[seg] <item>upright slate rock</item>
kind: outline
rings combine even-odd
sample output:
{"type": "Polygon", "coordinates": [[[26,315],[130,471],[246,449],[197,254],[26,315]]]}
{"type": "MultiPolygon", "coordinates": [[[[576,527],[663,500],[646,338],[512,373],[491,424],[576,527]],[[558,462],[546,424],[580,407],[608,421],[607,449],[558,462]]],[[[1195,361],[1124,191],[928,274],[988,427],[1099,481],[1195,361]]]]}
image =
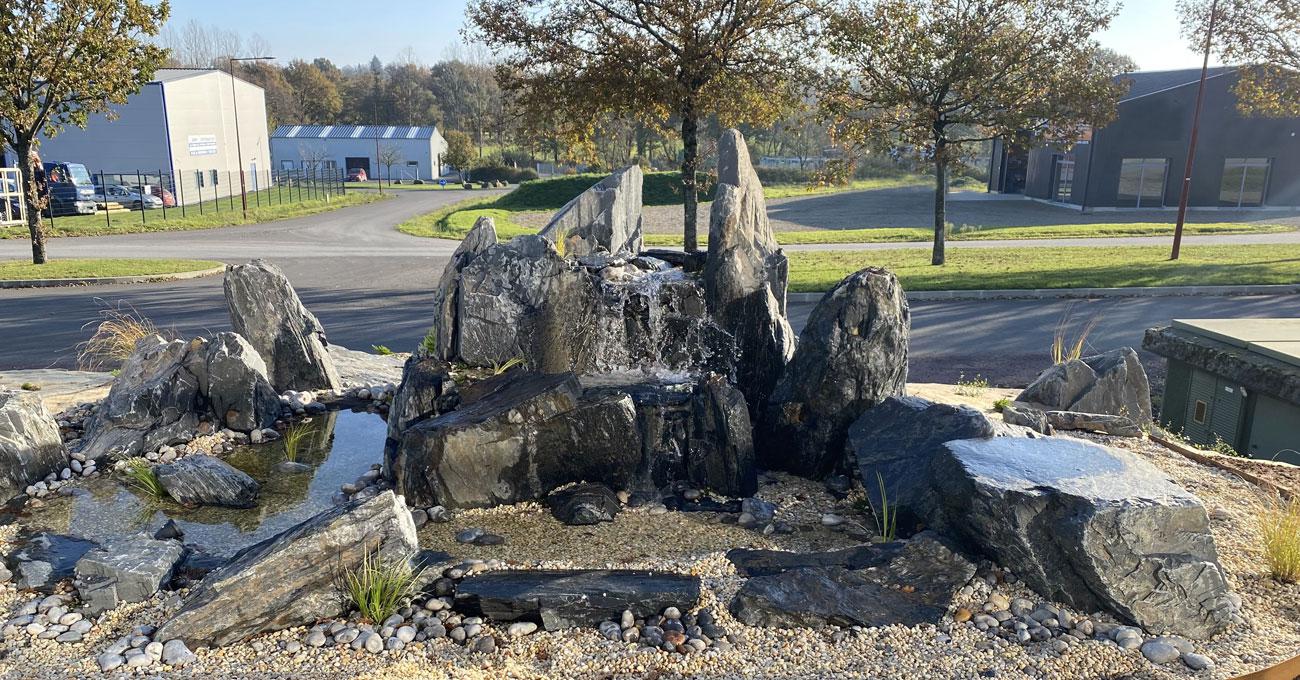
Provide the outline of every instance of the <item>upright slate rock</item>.
{"type": "Polygon", "coordinates": [[[42,480],[49,474],[59,472],[67,463],[67,454],[57,424],[37,395],[28,392],[0,390],[0,502],[6,501],[24,492],[27,486],[42,480]]]}
{"type": "Polygon", "coordinates": [[[477,257],[498,242],[494,221],[491,217],[484,216],[479,218],[453,254],[445,268],[435,291],[435,322],[431,332],[433,340],[433,354],[435,358],[445,361],[453,360],[459,354],[459,330],[458,323],[461,315],[460,282],[463,270],[477,257]]]}
{"type": "Polygon", "coordinates": [[[892,397],[867,410],[849,427],[846,448],[856,461],[862,484],[874,509],[883,508],[879,488],[882,479],[890,503],[897,511],[898,529],[909,535],[917,526],[926,524],[939,501],[930,486],[929,471],[934,458],[945,453],[944,443],[960,439],[981,439],[995,436],[997,430],[985,415],[970,407],[936,403],[915,397],[892,397]]]}
{"type": "Polygon", "coordinates": [[[281,407],[278,396],[270,385],[264,361],[254,348],[241,336],[234,333],[224,332],[218,334],[208,343],[202,371],[198,371],[199,391],[206,397],[211,412],[225,427],[235,431],[248,432],[272,426],[280,415],[281,407]]]}
{"type": "Polygon", "coordinates": [[[1150,464],[1127,452],[1065,437],[1000,438],[951,441],[933,466],[932,484],[943,504],[940,510],[945,531],[1004,565],[1014,565],[1017,575],[1043,596],[1087,612],[1105,609],[1156,634],[1170,633],[1195,638],[1209,637],[1229,627],[1234,609],[1204,507],[1196,497],[1174,484],[1150,464]]]}
{"type": "Polygon", "coordinates": [[[627,570],[507,570],[488,572],[462,580],[456,588],[456,611],[486,617],[495,623],[504,623],[520,620],[539,622],[544,630],[558,630],[576,627],[596,627],[603,621],[617,620],[623,611],[630,610],[637,619],[659,614],[668,607],[675,607],[684,612],[696,606],[700,596],[699,577],[670,573],[627,570]]]}
{"type": "Polygon", "coordinates": [[[845,439],[850,425],[864,412],[892,396],[901,396],[905,390],[911,313],[900,284],[892,273],[878,268],[867,268],[849,276],[824,295],[810,315],[794,355],[772,397],[766,419],[771,434],[760,441],[760,463],[769,468],[781,469],[809,477],[821,477],[833,471],[843,458],[845,439]]]}
{"type": "Polygon", "coordinates": [[[766,402],[794,351],[794,334],[785,315],[786,286],[789,262],[778,247],[768,219],[760,181],[750,162],[748,148],[739,130],[726,130],[719,141],[719,181],[716,195],[711,207],[708,256],[703,279],[710,312],[726,330],[735,337],[739,356],[736,368],[736,380],[749,402],[759,408],[766,402]]]}
{"type": "Polygon", "coordinates": [[[1148,378],[1134,349],[1124,347],[1097,355],[1065,361],[1046,370],[1017,397],[1016,401],[1029,403],[1046,411],[1065,411],[1126,417],[1139,427],[1152,421],[1151,393],[1148,378]]]}
{"type": "Polygon", "coordinates": [[[225,565],[208,574],[184,600],[179,611],[154,633],[157,640],[183,639],[187,644],[225,646],[261,634],[345,615],[350,606],[338,590],[338,574],[358,568],[368,552],[385,561],[408,560],[418,552],[416,530],[410,514],[401,498],[387,490],[374,497],[336,506],[280,534],[240,551],[225,565]]]}
{"type": "Polygon", "coordinates": [[[112,540],[88,552],[75,564],[75,584],[79,598],[92,616],[113,608],[122,603],[143,602],[170,582],[175,567],[186,550],[177,540],[157,540],[141,534],[112,540]]]}
{"type": "Polygon", "coordinates": [[[450,373],[450,365],[435,358],[413,354],[404,364],[401,382],[393,397],[387,417],[389,447],[395,445],[407,427],[414,423],[452,410],[459,404],[460,398],[456,384],[450,373]]]}
{"type": "Polygon", "coordinates": [[[566,204],[540,232],[541,236],[561,247],[566,257],[581,257],[600,250],[616,255],[635,256],[642,248],[642,194],[643,174],[640,166],[632,165],[608,176],[566,204]]]}
{"type": "Polygon", "coordinates": [[[327,348],[327,340],[323,328],[315,316],[304,307],[292,286],[277,266],[259,259],[245,265],[230,265],[225,274],[225,296],[233,328],[253,346],[265,361],[270,382],[276,391],[337,389],[342,385],[327,348]]]}
{"type": "Polygon", "coordinates": [[[185,506],[198,506],[211,505],[238,508],[250,508],[255,506],[260,485],[247,474],[212,456],[201,454],[192,454],[174,462],[155,466],[154,471],[160,483],[172,499],[185,506]]]}

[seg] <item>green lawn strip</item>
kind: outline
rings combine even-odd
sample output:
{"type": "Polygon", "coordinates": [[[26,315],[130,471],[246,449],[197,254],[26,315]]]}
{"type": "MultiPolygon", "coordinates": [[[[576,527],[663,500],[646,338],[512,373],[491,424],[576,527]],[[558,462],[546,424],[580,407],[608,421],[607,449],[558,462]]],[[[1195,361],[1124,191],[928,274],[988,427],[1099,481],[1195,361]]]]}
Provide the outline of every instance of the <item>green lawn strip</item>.
{"type": "Polygon", "coordinates": [[[47,279],[76,279],[130,276],[153,276],[207,270],[222,266],[221,262],[205,260],[163,259],[53,259],[42,265],[34,265],[30,261],[16,260],[0,260],[0,281],[47,279]]]}
{"type": "MultiPolygon", "coordinates": [[[[898,176],[862,179],[854,180],[844,185],[832,185],[816,186],[804,184],[776,184],[763,186],[765,199],[792,198],[839,193],[853,191],[863,191],[893,189],[911,187],[921,187],[932,188],[934,181],[930,175],[906,174],[898,176]]],[[[949,185],[950,190],[980,189],[986,184],[970,177],[961,176],[954,179],[949,185]]]]}
{"type": "Polygon", "coordinates": [[[1300,245],[1263,244],[1259,245],[1185,245],[1179,261],[1169,261],[1169,247],[1125,247],[1001,248],[955,249],[948,252],[945,266],[931,266],[929,249],[807,252],[790,253],[790,291],[815,292],[828,290],[848,275],[867,266],[885,267],[897,274],[905,290],[931,290],[1022,289],[1267,284],[1292,284],[1300,282],[1300,245]]]}
{"type": "MultiPolygon", "coordinates": [[[[361,191],[313,199],[307,198],[305,187],[303,200],[297,201],[297,187],[291,199],[287,187],[281,194],[274,190],[265,190],[249,196],[248,219],[244,219],[239,197],[235,196],[233,208],[228,197],[218,201],[206,201],[201,205],[186,205],[183,216],[180,208],[167,208],[165,220],[161,209],[147,210],[142,224],[140,211],[125,211],[106,214],[59,217],[43,220],[51,237],[93,236],[153,232],[197,230],[236,225],[260,223],[305,216],[387,199],[376,192],[361,191]],[[282,199],[294,202],[278,203],[282,199]]],[[[26,225],[0,227],[0,238],[29,238],[26,225]]]]}
{"type": "MultiPolygon", "coordinates": [[[[453,182],[449,180],[447,185],[443,186],[439,185],[436,180],[427,180],[422,184],[414,184],[409,181],[405,181],[400,184],[394,184],[384,180],[382,189],[387,190],[391,189],[396,191],[417,190],[460,190],[463,186],[458,182],[453,182]]],[[[358,189],[367,189],[376,190],[380,188],[378,181],[368,181],[366,182],[347,182],[345,185],[347,190],[358,189]]]]}

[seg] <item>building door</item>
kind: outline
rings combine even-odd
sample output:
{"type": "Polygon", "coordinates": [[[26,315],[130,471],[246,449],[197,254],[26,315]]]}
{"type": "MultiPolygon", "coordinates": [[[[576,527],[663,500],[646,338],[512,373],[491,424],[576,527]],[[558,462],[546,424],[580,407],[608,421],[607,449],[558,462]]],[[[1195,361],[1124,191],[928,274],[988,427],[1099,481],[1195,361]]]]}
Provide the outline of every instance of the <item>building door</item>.
{"type": "Polygon", "coordinates": [[[1211,447],[1220,441],[1239,449],[1245,403],[1245,395],[1237,385],[1200,370],[1193,370],[1190,381],[1184,430],[1183,434],[1194,443],[1211,447]]]}
{"type": "Polygon", "coordinates": [[[1121,163],[1121,168],[1117,194],[1117,207],[1152,208],[1163,207],[1168,166],[1167,158],[1124,158],[1121,163]]]}
{"type": "Polygon", "coordinates": [[[1054,157],[1053,190],[1053,201],[1068,203],[1072,201],[1072,196],[1075,166],[1075,160],[1058,155],[1054,157]]]}
{"type": "Polygon", "coordinates": [[[349,172],[356,169],[360,169],[365,171],[367,177],[373,177],[370,166],[370,159],[367,157],[345,157],[345,171],[349,172]]]}
{"type": "Polygon", "coordinates": [[[1266,189],[1268,183],[1271,158],[1226,158],[1224,164],[1219,205],[1229,207],[1258,207],[1264,205],[1266,189]]]}

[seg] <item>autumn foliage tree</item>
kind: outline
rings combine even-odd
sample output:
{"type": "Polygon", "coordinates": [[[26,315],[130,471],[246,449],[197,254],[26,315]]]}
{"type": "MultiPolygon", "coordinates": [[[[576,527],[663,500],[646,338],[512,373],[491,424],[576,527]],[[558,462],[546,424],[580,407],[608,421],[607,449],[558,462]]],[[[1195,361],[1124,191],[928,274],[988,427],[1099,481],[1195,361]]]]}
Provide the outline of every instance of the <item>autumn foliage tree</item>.
{"type": "Polygon", "coordinates": [[[441,161],[455,169],[463,175],[472,161],[474,153],[474,142],[467,133],[458,130],[448,131],[445,137],[447,144],[447,150],[441,161]]]}
{"type": "MultiPolygon", "coordinates": [[[[1219,0],[1211,50],[1225,62],[1241,65],[1236,90],[1239,108],[1243,113],[1275,117],[1300,117],[1300,0],[1219,0]]],[[[1179,4],[1184,34],[1196,51],[1203,50],[1210,16],[1211,0],[1182,0],[1179,4]]]]}
{"type": "Polygon", "coordinates": [[[153,5],[143,0],[6,0],[0,11],[0,140],[15,152],[22,173],[34,264],[46,262],[45,233],[41,212],[44,202],[30,161],[35,158],[41,134],[52,138],[68,125],[84,127],[90,114],[111,112],[110,105],[123,103],[149,81],[166,56],[166,51],[150,42],[168,16],[169,6],[165,0],[153,5]]]}
{"type": "Polygon", "coordinates": [[[699,120],[713,114],[728,124],[770,124],[791,100],[791,84],[801,65],[811,62],[806,37],[815,24],[815,0],[483,0],[468,7],[468,36],[489,45],[502,59],[497,76],[527,116],[544,117],[556,112],[568,123],[561,128],[574,138],[589,135],[590,122],[612,113],[651,123],[665,124],[675,116],[683,147],[681,163],[686,250],[698,250],[696,223],[698,204],[696,174],[699,167],[699,120]]]}
{"type": "Polygon", "coordinates": [[[1024,141],[1074,141],[1090,126],[1101,126],[1112,119],[1123,86],[1116,80],[1124,64],[1098,47],[1093,35],[1107,26],[1117,9],[1107,0],[843,0],[834,4],[827,19],[826,45],[834,61],[822,100],[839,140],[849,145],[869,143],[914,151],[934,164],[935,178],[933,265],[943,264],[945,257],[946,191],[949,168],[964,146],[997,138],[1016,137],[1024,141]]]}

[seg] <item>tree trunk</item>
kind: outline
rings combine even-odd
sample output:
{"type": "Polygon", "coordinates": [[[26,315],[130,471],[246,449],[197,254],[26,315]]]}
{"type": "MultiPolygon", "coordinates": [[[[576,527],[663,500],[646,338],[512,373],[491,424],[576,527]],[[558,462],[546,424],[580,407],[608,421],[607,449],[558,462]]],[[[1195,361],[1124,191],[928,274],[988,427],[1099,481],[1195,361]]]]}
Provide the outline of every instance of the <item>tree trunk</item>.
{"type": "Polygon", "coordinates": [[[683,157],[681,168],[684,197],[684,248],[686,252],[698,252],[697,228],[698,200],[696,177],[698,165],[698,123],[694,99],[687,97],[683,102],[681,110],[681,132],[683,144],[683,157]]]}
{"type": "Polygon", "coordinates": [[[47,260],[46,252],[45,231],[41,213],[41,198],[38,185],[30,162],[32,146],[30,141],[20,140],[16,153],[16,164],[20,173],[20,187],[23,192],[26,205],[26,217],[32,248],[32,262],[37,265],[45,264],[47,260]]]}
{"type": "Polygon", "coordinates": [[[945,261],[946,194],[947,184],[947,161],[945,145],[941,142],[936,145],[935,154],[934,234],[934,242],[932,256],[932,265],[942,265],[945,261]]]}

